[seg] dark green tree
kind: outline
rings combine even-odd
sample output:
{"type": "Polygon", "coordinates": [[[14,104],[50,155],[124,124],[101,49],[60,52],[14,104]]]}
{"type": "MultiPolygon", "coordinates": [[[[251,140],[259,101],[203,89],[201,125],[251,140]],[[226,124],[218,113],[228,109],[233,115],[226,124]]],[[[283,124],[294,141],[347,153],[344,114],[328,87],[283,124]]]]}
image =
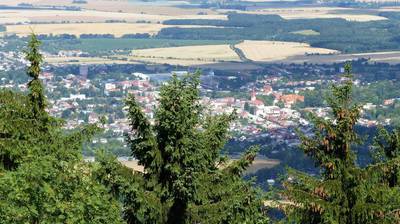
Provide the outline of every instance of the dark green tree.
{"type": "Polygon", "coordinates": [[[394,128],[391,132],[381,127],[379,130],[378,135],[375,137],[373,151],[374,165],[370,167],[370,170],[374,170],[374,168],[378,168],[377,170],[381,176],[382,182],[386,185],[391,188],[396,188],[400,187],[400,128],[394,128]]]}
{"type": "Polygon", "coordinates": [[[313,135],[300,134],[302,150],[314,160],[316,164],[321,170],[321,175],[316,177],[294,170],[289,170],[289,179],[284,183],[285,189],[282,194],[291,202],[284,206],[288,219],[297,223],[347,223],[351,224],[362,223],[398,223],[399,219],[395,215],[399,205],[399,189],[391,188],[384,182],[381,171],[385,170],[386,164],[375,164],[363,169],[356,164],[356,156],[352,149],[354,145],[360,143],[360,139],[355,132],[354,128],[360,115],[360,107],[352,102],[352,77],[350,73],[351,68],[348,63],[345,68],[346,73],[344,77],[345,81],[340,85],[332,86],[332,94],[327,100],[333,115],[327,120],[321,117],[311,116],[314,127],[313,135]]]}
{"type": "Polygon", "coordinates": [[[39,42],[33,34],[26,53],[30,65],[27,72],[32,79],[28,84],[29,94],[17,93],[7,90],[0,90],[0,217],[1,223],[112,223],[122,223],[119,203],[108,193],[107,189],[92,178],[92,170],[91,165],[84,162],[81,155],[82,144],[100,130],[97,126],[87,126],[75,132],[67,133],[62,129],[63,121],[50,116],[46,111],[46,99],[44,93],[44,88],[39,78],[42,58],[39,52],[39,42]]]}
{"type": "MultiPolygon", "coordinates": [[[[234,119],[234,115],[209,116],[203,113],[203,109],[199,101],[199,72],[180,78],[174,75],[168,84],[162,86],[160,93],[159,105],[155,112],[155,122],[150,122],[133,96],[127,98],[128,116],[131,123],[132,131],[127,138],[133,154],[144,167],[144,173],[137,172],[129,174],[142,181],[137,181],[129,186],[122,187],[122,194],[117,194],[124,202],[125,213],[129,218],[127,223],[265,223],[267,219],[262,209],[263,205],[263,194],[242,178],[242,173],[253,160],[258,150],[257,148],[252,148],[239,160],[230,163],[225,157],[221,157],[221,150],[228,138],[228,130],[230,122],[234,119]],[[138,191],[131,187],[134,183],[144,195],[127,201],[128,196],[126,188],[138,191]],[[147,211],[154,211],[147,219],[143,218],[147,211]],[[147,206],[140,205],[143,198],[147,198],[147,206]]],[[[102,182],[108,183],[109,189],[121,189],[121,179],[130,179],[123,175],[112,178],[116,185],[98,175],[102,182]]],[[[105,162],[100,170],[104,170],[110,162],[105,162]]],[[[120,167],[118,172],[122,172],[120,167]]]]}
{"type": "Polygon", "coordinates": [[[38,114],[44,113],[44,109],[46,108],[46,99],[44,93],[44,88],[39,78],[41,71],[40,65],[43,61],[43,57],[39,50],[39,47],[41,43],[37,38],[35,34],[32,34],[30,40],[28,44],[28,48],[25,52],[26,56],[26,59],[30,64],[27,70],[27,75],[33,79],[28,83],[28,87],[30,91],[29,96],[34,115],[38,117],[38,114]]]}
{"type": "Polygon", "coordinates": [[[398,223],[400,220],[400,129],[396,128],[389,132],[389,131],[383,128],[379,128],[379,131],[374,140],[373,155],[374,160],[373,164],[367,167],[367,171],[374,179],[377,183],[379,191],[374,192],[375,200],[380,202],[380,211],[379,215],[385,217],[388,223],[398,223]]]}

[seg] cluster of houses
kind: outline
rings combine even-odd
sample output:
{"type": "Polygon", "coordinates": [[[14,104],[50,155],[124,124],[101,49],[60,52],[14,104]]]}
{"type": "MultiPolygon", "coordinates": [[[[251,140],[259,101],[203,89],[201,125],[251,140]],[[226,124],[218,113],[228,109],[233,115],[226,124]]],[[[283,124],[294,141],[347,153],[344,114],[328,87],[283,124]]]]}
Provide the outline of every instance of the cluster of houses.
{"type": "MultiPolygon", "coordinates": [[[[114,118],[109,122],[105,125],[106,130],[119,134],[129,130],[128,122],[124,116],[117,116],[113,114],[104,114],[96,113],[96,108],[107,108],[108,113],[116,113],[123,110],[123,98],[129,94],[134,95],[137,102],[141,104],[145,113],[149,119],[153,119],[159,93],[159,86],[154,85],[150,80],[149,76],[141,73],[134,73],[131,80],[116,81],[112,80],[105,80],[99,84],[92,81],[80,75],[68,75],[64,77],[58,77],[56,82],[54,74],[46,72],[41,75],[41,80],[45,83],[47,90],[50,94],[54,93],[61,85],[64,88],[69,89],[68,94],[64,94],[56,99],[50,99],[51,108],[48,111],[58,117],[63,117],[64,111],[72,111],[73,114],[81,114],[85,115],[86,119],[81,116],[72,116],[68,117],[70,113],[66,113],[68,118],[66,125],[66,129],[72,129],[81,124],[86,122],[93,123],[99,122],[102,116],[114,118]],[[85,94],[88,90],[92,91],[96,90],[102,96],[89,96],[85,94]],[[107,102],[114,98],[122,104],[116,105],[107,102]],[[112,93],[124,93],[116,96],[112,93]]],[[[232,97],[216,98],[203,97],[201,103],[213,114],[230,113],[234,111],[238,114],[240,119],[235,123],[231,127],[234,131],[244,135],[249,135],[268,130],[283,128],[296,125],[301,119],[300,112],[290,108],[291,105],[299,101],[304,101],[304,97],[296,94],[283,94],[277,91],[274,91],[271,85],[266,85],[260,89],[252,89],[248,99],[241,99],[232,97]],[[257,98],[262,95],[269,95],[274,97],[274,103],[281,102],[286,106],[282,107],[274,105],[265,105],[263,101],[257,98]],[[253,109],[249,111],[246,105],[253,109]]]]}
{"type": "MultiPolygon", "coordinates": [[[[8,51],[0,51],[0,71],[11,71],[20,68],[26,64],[25,57],[23,53],[22,52],[8,51]]],[[[1,41],[0,43],[0,48],[1,46],[1,41]]]]}
{"type": "MultiPolygon", "coordinates": [[[[80,75],[55,76],[52,72],[44,72],[40,77],[45,84],[50,97],[49,101],[51,106],[49,112],[58,117],[65,117],[67,121],[65,128],[72,129],[84,123],[97,123],[104,117],[108,119],[103,128],[121,137],[124,132],[129,131],[129,123],[125,115],[123,100],[129,94],[134,95],[137,102],[141,104],[145,113],[151,121],[154,117],[154,110],[157,106],[159,94],[159,86],[150,80],[154,76],[141,73],[133,73],[124,80],[103,80],[99,79],[93,80],[87,79],[87,67],[81,65],[80,75]],[[63,90],[61,95],[60,91],[61,87],[63,90]]],[[[308,125],[307,121],[303,119],[299,111],[293,108],[296,103],[304,102],[305,98],[300,94],[301,90],[313,89],[315,85],[320,85],[323,80],[307,81],[291,81],[284,83],[285,87],[291,88],[292,92],[272,88],[282,79],[278,77],[267,77],[256,85],[247,88],[249,92],[249,98],[224,97],[218,98],[202,97],[201,102],[209,113],[214,115],[235,112],[239,118],[231,125],[231,130],[241,136],[252,136],[267,132],[274,138],[284,140],[290,139],[294,133],[286,131],[301,124],[308,125]],[[265,96],[273,101],[265,103],[265,96]]],[[[329,108],[308,108],[304,110],[313,112],[319,116],[326,117],[329,112],[329,108]]],[[[361,119],[360,124],[368,126],[377,125],[376,121],[361,119]]],[[[13,87],[13,82],[1,79],[0,87],[13,87]]],[[[387,99],[381,104],[386,105],[392,105],[397,99],[387,99]]],[[[366,104],[364,110],[372,109],[376,105],[366,104]]],[[[26,85],[20,85],[19,88],[24,89],[26,85]]],[[[107,138],[102,140],[98,142],[107,142],[107,138]]]]}
{"type": "Polygon", "coordinates": [[[211,113],[214,114],[230,113],[234,111],[239,115],[239,121],[245,121],[243,122],[237,122],[233,127],[236,131],[241,130],[242,134],[256,134],[266,130],[281,129],[296,125],[301,118],[300,113],[295,110],[290,108],[292,104],[296,103],[298,101],[304,101],[304,96],[293,94],[286,95],[279,92],[274,91],[270,85],[265,85],[261,90],[253,89],[251,90],[249,99],[240,99],[232,97],[218,98],[214,99],[206,97],[203,97],[202,101],[203,105],[207,105],[211,113]],[[267,105],[261,100],[256,97],[261,95],[272,95],[274,98],[274,104],[278,102],[283,102],[286,107],[280,107],[276,105],[267,105]]]}

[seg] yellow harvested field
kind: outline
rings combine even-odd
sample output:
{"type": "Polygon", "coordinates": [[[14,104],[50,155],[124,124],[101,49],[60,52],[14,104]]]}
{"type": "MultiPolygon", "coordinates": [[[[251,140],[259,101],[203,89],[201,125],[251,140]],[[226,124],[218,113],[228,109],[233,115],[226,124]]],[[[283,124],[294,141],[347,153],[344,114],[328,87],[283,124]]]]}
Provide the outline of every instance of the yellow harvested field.
{"type": "MultiPolygon", "coordinates": [[[[210,15],[217,14],[214,10],[206,9],[190,8],[174,7],[174,5],[185,3],[181,1],[168,1],[169,5],[157,5],[157,3],[143,4],[144,2],[139,0],[135,2],[131,1],[112,1],[94,0],[90,0],[87,4],[81,7],[94,10],[112,12],[119,12],[138,13],[149,14],[166,15],[173,16],[196,15],[199,13],[206,14],[210,15]]],[[[48,2],[53,0],[45,0],[48,2]]]]}
{"type": "Polygon", "coordinates": [[[255,159],[252,164],[248,167],[245,173],[248,174],[253,174],[262,169],[272,168],[273,167],[280,164],[280,162],[279,160],[265,159],[255,159]]]}
{"type": "MultiPolygon", "coordinates": [[[[258,171],[259,170],[267,168],[271,168],[275,166],[280,164],[280,161],[278,160],[266,159],[255,159],[252,164],[252,165],[249,166],[246,171],[245,174],[252,174],[258,171]]],[[[140,165],[138,165],[138,161],[137,160],[133,160],[131,161],[122,161],[121,163],[127,167],[132,169],[132,170],[140,172],[144,172],[144,167],[140,165]]],[[[229,163],[235,160],[232,160],[227,163],[229,163]]]]}
{"type": "Polygon", "coordinates": [[[17,6],[19,4],[23,3],[34,4],[40,1],[41,0],[1,0],[1,4],[4,5],[13,6],[17,6]]]}
{"type": "Polygon", "coordinates": [[[329,49],[321,48],[316,48],[312,47],[308,44],[304,43],[292,42],[268,41],[249,41],[247,40],[235,46],[241,50],[248,59],[255,61],[264,61],[262,62],[277,61],[287,59],[288,57],[300,55],[311,54],[334,54],[339,53],[338,51],[329,49]]]}
{"type": "Polygon", "coordinates": [[[140,165],[139,165],[137,160],[134,160],[130,161],[122,161],[121,164],[133,170],[133,171],[142,172],[143,174],[144,170],[144,167],[140,165]]]}
{"type": "Polygon", "coordinates": [[[179,47],[159,48],[136,50],[133,51],[130,59],[143,61],[157,63],[167,63],[181,65],[198,65],[202,64],[215,63],[225,61],[240,61],[238,55],[231,49],[229,45],[201,45],[199,46],[187,46],[179,47]]]}
{"type": "Polygon", "coordinates": [[[125,34],[144,33],[154,34],[158,33],[161,29],[171,27],[180,27],[184,28],[201,27],[211,27],[209,26],[176,25],[151,24],[145,23],[80,23],[76,24],[44,24],[22,25],[6,25],[6,32],[9,34],[15,34],[19,36],[27,36],[31,34],[32,30],[37,34],[54,34],[52,35],[67,34],[76,35],[78,36],[82,34],[112,34],[116,37],[120,37],[125,34]]]}
{"type": "Polygon", "coordinates": [[[177,59],[157,58],[145,58],[139,57],[141,58],[135,57],[130,57],[129,60],[131,62],[141,63],[152,64],[166,64],[170,65],[189,66],[196,66],[214,64],[218,62],[216,61],[208,61],[200,59],[177,59]]]}
{"type": "Polygon", "coordinates": [[[387,11],[398,12],[400,11],[400,6],[392,6],[388,7],[382,7],[376,10],[379,11],[383,12],[387,11]]]}
{"type": "Polygon", "coordinates": [[[173,5],[179,5],[188,4],[188,2],[182,1],[166,1],[161,4],[156,3],[158,2],[147,3],[147,5],[145,1],[137,0],[139,1],[125,0],[86,0],[88,4],[73,4],[71,0],[1,0],[0,5],[16,6],[21,3],[27,3],[31,4],[35,6],[75,6],[80,7],[83,9],[89,9],[98,11],[109,12],[123,12],[144,14],[165,15],[175,16],[190,15],[196,15],[199,13],[206,14],[210,15],[217,14],[214,10],[206,9],[187,8],[177,7],[173,5]]]}
{"type": "MultiPolygon", "coordinates": [[[[325,19],[332,18],[341,18],[350,21],[364,22],[371,21],[386,20],[387,18],[375,15],[363,14],[358,14],[344,13],[353,9],[349,8],[329,7],[304,7],[302,8],[276,8],[260,9],[252,11],[247,11],[235,10],[236,12],[241,13],[251,14],[270,15],[278,15],[285,19],[313,19],[322,18],[320,19],[327,18],[325,19]]],[[[220,12],[227,12],[233,10],[220,10],[220,12]]]]}
{"type": "Polygon", "coordinates": [[[227,20],[227,16],[222,14],[218,15],[203,15],[191,14],[178,16],[176,15],[147,14],[135,13],[108,12],[102,11],[86,10],[78,11],[56,10],[30,10],[2,10],[0,16],[0,24],[11,24],[35,22],[44,23],[59,23],[67,21],[71,23],[75,23],[88,22],[92,23],[94,22],[98,23],[105,22],[108,20],[123,20],[127,22],[148,21],[146,22],[157,23],[172,19],[216,19],[227,20]]]}
{"type": "MultiPolygon", "coordinates": [[[[271,159],[265,158],[255,158],[255,159],[250,166],[246,169],[245,174],[253,174],[262,169],[269,169],[274,167],[280,164],[280,160],[271,159]]],[[[219,169],[223,169],[230,165],[232,163],[238,160],[236,159],[231,159],[224,163],[219,165],[218,167],[219,169]]]]}

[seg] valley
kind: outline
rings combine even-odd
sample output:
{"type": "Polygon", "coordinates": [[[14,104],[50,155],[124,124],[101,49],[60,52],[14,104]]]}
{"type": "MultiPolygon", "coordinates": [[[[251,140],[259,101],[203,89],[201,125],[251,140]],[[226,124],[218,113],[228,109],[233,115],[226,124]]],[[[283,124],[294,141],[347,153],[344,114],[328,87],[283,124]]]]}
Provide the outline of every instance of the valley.
{"type": "MultiPolygon", "coordinates": [[[[362,106],[362,118],[357,124],[360,131],[374,131],[380,125],[394,126],[400,124],[399,96],[400,56],[400,8],[388,0],[382,3],[305,1],[170,1],[86,0],[82,1],[64,0],[5,0],[0,2],[0,88],[26,91],[27,79],[21,78],[26,62],[22,53],[31,33],[35,32],[42,43],[41,49],[44,56],[43,81],[46,85],[51,114],[66,120],[64,129],[70,131],[75,130],[85,123],[95,124],[105,117],[104,131],[85,146],[83,153],[86,158],[93,158],[100,147],[124,160],[124,164],[137,170],[143,170],[131,156],[131,152],[124,141],[124,135],[129,129],[123,102],[128,94],[134,94],[144,109],[146,116],[153,120],[161,87],[174,73],[180,77],[201,69],[201,101],[209,113],[215,115],[236,111],[239,117],[230,128],[231,137],[225,149],[230,158],[237,158],[248,145],[257,144],[261,147],[260,156],[245,174],[259,177],[256,183],[265,188],[275,184],[279,175],[284,173],[286,165],[311,173],[316,173],[313,163],[298,150],[300,142],[296,134],[297,127],[310,134],[307,112],[313,112],[325,118],[329,111],[324,97],[330,85],[340,83],[346,61],[352,61],[356,83],[357,100],[362,106]]],[[[361,150],[360,163],[367,163],[369,157],[361,150]]]]}

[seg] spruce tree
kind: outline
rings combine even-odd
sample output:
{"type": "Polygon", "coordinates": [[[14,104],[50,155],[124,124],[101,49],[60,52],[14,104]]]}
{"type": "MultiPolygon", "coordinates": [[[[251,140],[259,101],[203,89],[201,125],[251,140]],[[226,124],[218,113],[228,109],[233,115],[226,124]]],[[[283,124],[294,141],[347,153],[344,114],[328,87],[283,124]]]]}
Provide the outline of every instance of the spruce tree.
{"type": "Polygon", "coordinates": [[[43,61],[43,57],[39,50],[41,43],[37,38],[35,34],[33,33],[30,40],[28,44],[28,48],[25,52],[26,56],[26,60],[30,63],[29,67],[27,69],[27,75],[33,79],[28,83],[28,87],[30,91],[29,93],[29,97],[32,104],[33,114],[36,116],[41,113],[45,113],[44,108],[45,110],[46,104],[46,99],[44,93],[44,88],[39,78],[41,71],[40,65],[41,65],[43,61]]]}
{"type": "Polygon", "coordinates": [[[350,224],[365,223],[396,223],[400,221],[395,215],[399,207],[400,192],[398,188],[390,188],[382,177],[382,171],[387,170],[388,163],[372,164],[365,168],[359,167],[356,162],[356,157],[352,147],[361,141],[355,131],[355,126],[360,116],[360,107],[352,101],[352,77],[350,72],[351,68],[347,63],[345,67],[344,83],[332,86],[332,93],[328,100],[332,115],[330,119],[326,119],[312,115],[313,133],[310,137],[302,133],[300,137],[302,142],[301,147],[304,152],[312,158],[321,170],[320,176],[313,176],[294,170],[289,170],[289,178],[284,184],[285,190],[281,193],[291,202],[283,206],[288,215],[288,219],[297,223],[346,223],[350,224]]]}
{"type": "MultiPolygon", "coordinates": [[[[133,96],[128,97],[126,102],[128,109],[128,116],[132,129],[127,138],[133,155],[145,169],[144,173],[137,173],[132,174],[137,180],[135,186],[141,188],[139,192],[144,192],[140,199],[127,201],[127,189],[135,190],[123,183],[121,175],[101,180],[108,184],[109,189],[121,189],[119,196],[124,203],[125,213],[129,218],[127,223],[266,223],[267,219],[262,209],[263,205],[263,194],[242,178],[242,173],[252,162],[258,150],[257,148],[250,149],[240,160],[230,163],[221,155],[221,151],[229,136],[228,128],[231,121],[235,118],[234,114],[215,116],[206,115],[203,111],[203,107],[200,103],[199,80],[200,72],[182,77],[173,76],[169,82],[161,87],[159,105],[155,111],[155,123],[150,122],[133,96]],[[150,216],[151,220],[143,218],[144,211],[156,211],[156,217],[150,216]],[[147,204],[142,200],[147,197],[147,204]]],[[[122,173],[122,169],[113,165],[115,173],[122,173]]],[[[110,162],[104,162],[102,167],[110,167],[110,162]]]]}

